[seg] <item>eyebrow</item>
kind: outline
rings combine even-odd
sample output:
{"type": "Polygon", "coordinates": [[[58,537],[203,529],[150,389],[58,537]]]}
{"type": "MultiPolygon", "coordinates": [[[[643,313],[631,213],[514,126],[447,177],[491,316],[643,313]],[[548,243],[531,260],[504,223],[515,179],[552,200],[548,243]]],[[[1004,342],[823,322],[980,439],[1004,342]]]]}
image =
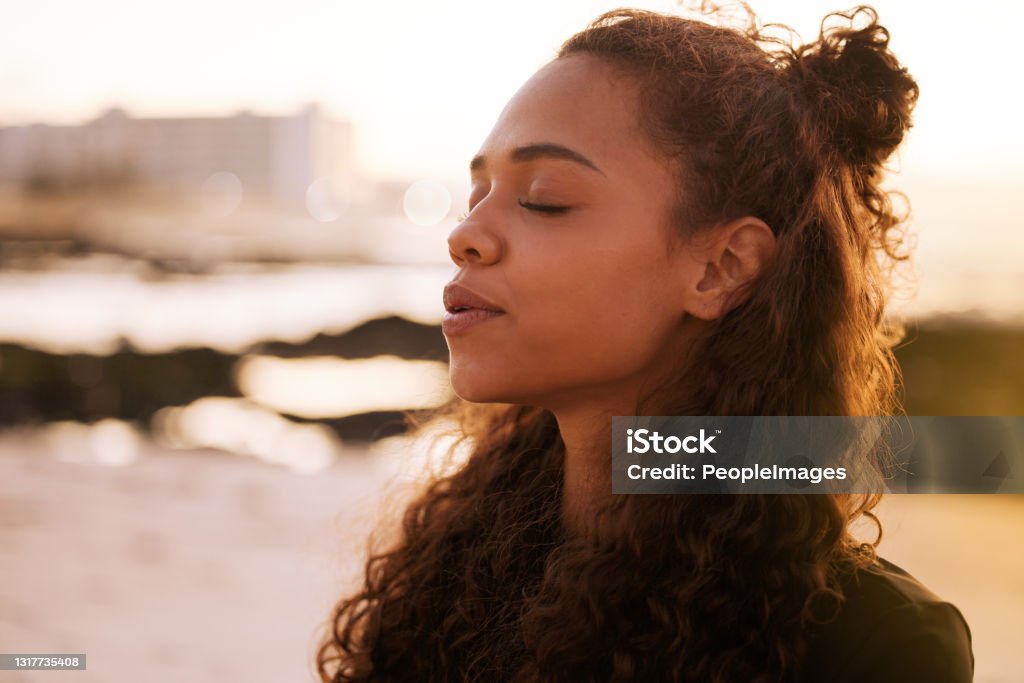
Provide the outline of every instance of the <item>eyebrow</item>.
{"type": "MultiPolygon", "coordinates": [[[[591,169],[605,176],[604,172],[585,156],[567,147],[554,143],[535,143],[514,149],[509,156],[512,162],[522,163],[541,158],[551,158],[571,161],[591,169]]],[[[486,166],[486,161],[483,155],[477,155],[471,160],[469,168],[471,173],[484,170],[486,166]]]]}

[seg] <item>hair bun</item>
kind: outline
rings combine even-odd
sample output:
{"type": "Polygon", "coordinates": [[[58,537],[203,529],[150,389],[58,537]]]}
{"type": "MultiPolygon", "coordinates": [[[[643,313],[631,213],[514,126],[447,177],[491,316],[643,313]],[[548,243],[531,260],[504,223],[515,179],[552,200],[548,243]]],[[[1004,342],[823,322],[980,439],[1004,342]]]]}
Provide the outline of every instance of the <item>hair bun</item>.
{"type": "Polygon", "coordinates": [[[818,40],[798,47],[789,56],[788,73],[802,92],[838,154],[853,164],[881,164],[899,146],[911,124],[911,114],[919,93],[918,85],[889,49],[889,31],[879,24],[876,10],[867,6],[859,6],[848,11],[831,13],[824,18],[818,40]],[[849,21],[849,26],[825,26],[829,19],[837,16],[849,21]],[[854,28],[857,18],[865,13],[870,21],[862,28],[854,28]]]}

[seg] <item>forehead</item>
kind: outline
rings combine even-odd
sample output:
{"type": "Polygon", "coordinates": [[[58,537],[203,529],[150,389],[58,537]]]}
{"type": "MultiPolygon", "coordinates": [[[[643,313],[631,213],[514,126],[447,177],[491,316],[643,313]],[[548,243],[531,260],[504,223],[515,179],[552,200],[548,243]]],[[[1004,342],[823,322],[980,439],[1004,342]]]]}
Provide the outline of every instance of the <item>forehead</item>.
{"type": "Polygon", "coordinates": [[[660,163],[658,156],[640,127],[638,86],[631,76],[600,59],[589,55],[573,55],[550,62],[530,78],[509,101],[480,150],[488,163],[504,161],[506,154],[517,147],[540,143],[555,143],[579,152],[591,160],[609,176],[628,176],[653,163],[660,163]]]}

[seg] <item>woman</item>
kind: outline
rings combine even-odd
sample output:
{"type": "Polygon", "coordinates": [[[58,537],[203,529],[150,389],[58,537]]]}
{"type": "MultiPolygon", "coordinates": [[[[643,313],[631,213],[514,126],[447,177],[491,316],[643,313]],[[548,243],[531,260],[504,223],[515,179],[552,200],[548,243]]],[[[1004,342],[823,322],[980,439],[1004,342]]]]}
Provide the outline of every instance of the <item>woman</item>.
{"type": "Polygon", "coordinates": [[[902,141],[919,90],[888,49],[888,34],[871,8],[858,8],[808,46],[794,48],[761,35],[754,22],[743,31],[641,10],[613,10],[570,39],[511,99],[471,164],[470,210],[448,239],[457,274],[444,293],[452,386],[460,399],[453,407],[471,454],[459,471],[434,482],[405,512],[401,540],[368,560],[363,589],[339,603],[317,663],[324,681],[969,681],[974,667],[968,628],[958,610],[875,553],[875,545],[855,542],[850,522],[870,514],[878,496],[800,495],[610,495],[610,427],[612,415],[886,415],[898,410],[892,345],[900,336],[883,318],[887,266],[900,258],[899,219],[880,183],[883,163],[902,141]]]}

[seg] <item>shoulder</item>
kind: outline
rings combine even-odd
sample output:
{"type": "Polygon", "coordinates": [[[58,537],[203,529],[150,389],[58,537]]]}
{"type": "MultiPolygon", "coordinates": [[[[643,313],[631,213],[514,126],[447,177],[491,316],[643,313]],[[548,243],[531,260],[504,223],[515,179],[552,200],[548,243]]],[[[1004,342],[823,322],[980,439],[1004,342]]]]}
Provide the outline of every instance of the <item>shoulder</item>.
{"type": "Polygon", "coordinates": [[[926,680],[936,683],[965,683],[972,680],[974,665],[970,629],[960,610],[951,603],[942,599],[902,568],[881,557],[874,564],[848,577],[844,583],[845,601],[836,619],[808,630],[809,648],[805,671],[805,680],[856,681],[869,680],[884,683],[891,681],[926,680]]]}

